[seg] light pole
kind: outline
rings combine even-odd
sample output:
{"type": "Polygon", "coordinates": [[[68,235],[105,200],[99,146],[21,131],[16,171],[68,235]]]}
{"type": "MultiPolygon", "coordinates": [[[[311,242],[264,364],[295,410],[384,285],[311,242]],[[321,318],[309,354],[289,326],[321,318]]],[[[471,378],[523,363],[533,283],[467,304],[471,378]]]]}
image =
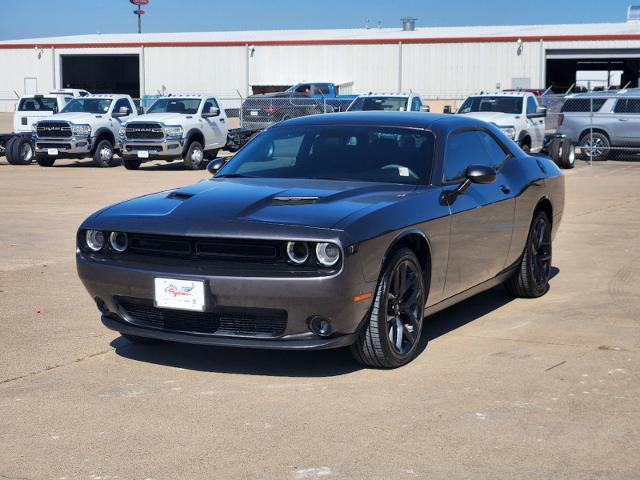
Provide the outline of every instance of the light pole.
{"type": "Polygon", "coordinates": [[[149,0],[130,0],[130,3],[136,6],[137,8],[134,12],[134,14],[138,16],[138,34],[142,33],[142,28],[141,19],[145,12],[141,7],[149,4],[149,0]]]}

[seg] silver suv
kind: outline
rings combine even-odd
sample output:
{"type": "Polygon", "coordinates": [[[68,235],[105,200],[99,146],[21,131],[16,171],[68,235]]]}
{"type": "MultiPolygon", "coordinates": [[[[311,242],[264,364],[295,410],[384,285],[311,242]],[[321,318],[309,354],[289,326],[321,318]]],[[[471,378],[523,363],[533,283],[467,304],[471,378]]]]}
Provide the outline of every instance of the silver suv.
{"type": "Polygon", "coordinates": [[[578,146],[586,157],[592,160],[605,160],[620,153],[629,153],[634,150],[640,153],[640,89],[630,89],[616,92],[603,92],[579,94],[568,96],[562,106],[559,120],[558,134],[563,135],[578,146]]]}

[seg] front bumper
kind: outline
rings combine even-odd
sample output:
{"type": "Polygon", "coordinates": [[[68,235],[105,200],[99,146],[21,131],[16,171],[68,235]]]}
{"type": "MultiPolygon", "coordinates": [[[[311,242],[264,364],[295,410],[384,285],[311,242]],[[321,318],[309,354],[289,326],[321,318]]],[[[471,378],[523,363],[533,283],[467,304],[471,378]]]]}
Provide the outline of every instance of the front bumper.
{"type": "Polygon", "coordinates": [[[78,251],[77,256],[78,273],[86,289],[98,304],[102,314],[102,322],[109,328],[116,331],[140,336],[179,342],[212,345],[295,350],[334,348],[352,344],[355,340],[359,326],[369,311],[371,300],[354,302],[354,297],[374,289],[376,285],[364,281],[361,270],[353,265],[351,269],[344,268],[332,277],[251,277],[225,276],[189,273],[186,269],[143,264],[118,264],[112,261],[97,261],[78,251]],[[190,330],[189,325],[182,326],[150,325],[140,321],[126,307],[126,298],[148,303],[150,309],[161,310],[152,306],[154,297],[154,281],[156,277],[203,280],[205,284],[206,307],[204,315],[224,309],[253,311],[259,309],[270,311],[286,311],[286,324],[281,333],[273,336],[247,333],[238,334],[218,331],[211,333],[190,330]],[[322,337],[312,333],[309,327],[309,319],[314,316],[320,316],[330,321],[334,332],[330,337],[322,337]]]}
{"type": "Polygon", "coordinates": [[[87,137],[53,138],[40,138],[36,136],[33,139],[36,154],[45,155],[49,154],[50,149],[54,149],[58,151],[57,157],[66,157],[75,156],[82,157],[89,156],[92,150],[93,138],[87,137]]]}
{"type": "Polygon", "coordinates": [[[172,159],[181,158],[184,150],[185,140],[181,138],[179,139],[145,140],[124,140],[121,152],[121,156],[128,159],[134,158],[143,160],[166,159],[172,159]],[[141,158],[138,152],[148,152],[148,157],[141,158]]]}

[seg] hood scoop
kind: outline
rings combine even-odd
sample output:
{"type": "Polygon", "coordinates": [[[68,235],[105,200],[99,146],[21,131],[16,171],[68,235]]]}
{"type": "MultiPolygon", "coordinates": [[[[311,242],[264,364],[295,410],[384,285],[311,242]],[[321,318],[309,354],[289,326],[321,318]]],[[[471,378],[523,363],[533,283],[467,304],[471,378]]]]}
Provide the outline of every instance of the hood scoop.
{"type": "Polygon", "coordinates": [[[276,206],[281,205],[301,205],[316,204],[320,197],[312,196],[278,196],[272,198],[272,205],[276,206]]]}
{"type": "Polygon", "coordinates": [[[181,200],[186,200],[194,196],[194,194],[193,193],[185,192],[175,191],[170,193],[170,194],[166,197],[170,199],[181,200]]]}

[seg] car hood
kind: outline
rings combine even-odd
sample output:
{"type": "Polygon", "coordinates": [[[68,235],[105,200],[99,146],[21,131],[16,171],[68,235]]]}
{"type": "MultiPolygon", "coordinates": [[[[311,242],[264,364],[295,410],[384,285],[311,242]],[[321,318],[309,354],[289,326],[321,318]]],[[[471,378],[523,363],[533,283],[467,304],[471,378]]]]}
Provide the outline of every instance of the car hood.
{"type": "Polygon", "coordinates": [[[184,115],[168,112],[170,113],[158,113],[141,115],[136,117],[128,122],[126,123],[141,122],[158,122],[163,123],[166,125],[181,125],[184,120],[184,115]]]}
{"type": "Polygon", "coordinates": [[[53,116],[48,117],[42,120],[53,121],[67,121],[74,124],[91,124],[95,118],[101,118],[106,116],[88,113],[78,112],[69,112],[67,113],[60,113],[53,116]]]}
{"type": "Polygon", "coordinates": [[[300,179],[212,179],[175,190],[161,192],[133,199],[107,208],[99,212],[85,222],[84,228],[98,228],[106,230],[123,230],[141,233],[150,233],[176,235],[226,235],[273,232],[295,226],[304,229],[331,229],[344,218],[354,219],[404,198],[416,191],[415,187],[393,184],[300,179]]]}
{"type": "Polygon", "coordinates": [[[515,118],[520,116],[515,114],[510,114],[499,112],[473,112],[471,113],[461,114],[463,115],[490,123],[492,123],[498,126],[513,126],[515,118]]]}

